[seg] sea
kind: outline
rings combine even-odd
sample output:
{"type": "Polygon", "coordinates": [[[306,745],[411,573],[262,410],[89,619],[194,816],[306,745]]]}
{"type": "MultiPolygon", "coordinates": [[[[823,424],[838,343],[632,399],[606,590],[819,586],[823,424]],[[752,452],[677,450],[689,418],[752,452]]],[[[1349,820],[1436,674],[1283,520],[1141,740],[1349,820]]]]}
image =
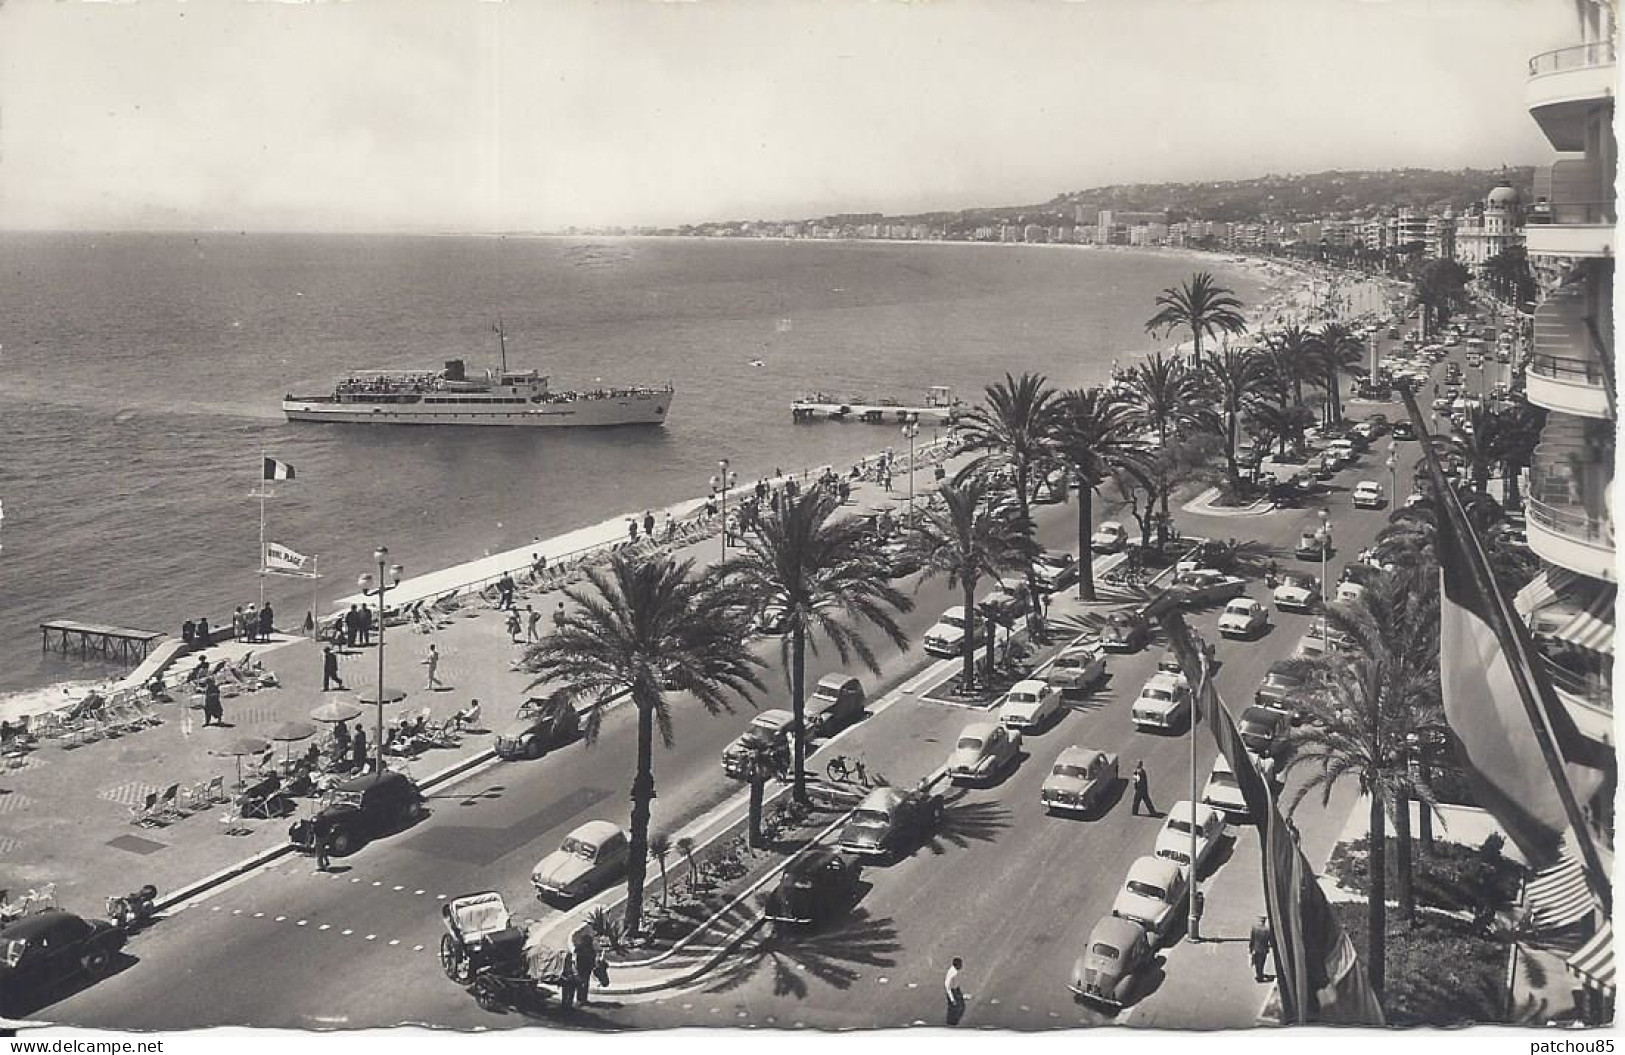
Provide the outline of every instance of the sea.
{"type": "Polygon", "coordinates": [[[809,392],[912,401],[939,384],[972,401],[1006,372],[1039,371],[1060,387],[1104,382],[1113,364],[1174,343],[1144,333],[1156,293],[1206,268],[1253,305],[1271,295],[1271,277],[1227,258],[1182,253],[1045,246],[702,239],[8,232],[0,240],[0,703],[117,671],[42,652],[38,623],[58,617],[178,633],[181,621],[206,615],[215,626],[264,590],[286,627],[352,591],[379,544],[412,575],[703,493],[723,457],[744,481],[908,447],[895,426],[792,422],[790,401],[809,392]],[[435,369],[459,357],[474,371],[497,365],[499,320],[511,368],[541,368],[559,389],[670,381],[678,390],[666,426],[584,430],[290,424],[278,407],[284,392],[324,393],[351,368],[435,369]],[[295,466],[265,505],[267,539],[318,558],[320,580],[261,579],[257,574],[262,456],[295,466]]]}

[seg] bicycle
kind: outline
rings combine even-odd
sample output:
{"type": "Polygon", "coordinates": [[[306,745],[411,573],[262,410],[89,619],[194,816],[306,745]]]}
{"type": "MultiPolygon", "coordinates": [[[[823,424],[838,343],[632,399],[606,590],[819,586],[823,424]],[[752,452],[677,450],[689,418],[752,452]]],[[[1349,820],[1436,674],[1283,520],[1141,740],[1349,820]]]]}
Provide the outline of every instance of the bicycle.
{"type": "Polygon", "coordinates": [[[867,784],[868,780],[865,766],[861,760],[838,754],[827,763],[825,769],[826,774],[831,780],[842,783],[867,784]]]}

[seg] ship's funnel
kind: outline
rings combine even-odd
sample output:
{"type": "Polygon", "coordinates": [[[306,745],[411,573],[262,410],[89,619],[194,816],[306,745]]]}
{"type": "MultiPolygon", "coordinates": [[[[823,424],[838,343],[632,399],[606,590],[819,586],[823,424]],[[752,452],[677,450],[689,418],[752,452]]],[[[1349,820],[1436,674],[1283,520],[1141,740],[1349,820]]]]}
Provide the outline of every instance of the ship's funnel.
{"type": "Polygon", "coordinates": [[[461,381],[465,380],[464,360],[460,359],[446,360],[443,373],[444,379],[448,381],[461,381]]]}

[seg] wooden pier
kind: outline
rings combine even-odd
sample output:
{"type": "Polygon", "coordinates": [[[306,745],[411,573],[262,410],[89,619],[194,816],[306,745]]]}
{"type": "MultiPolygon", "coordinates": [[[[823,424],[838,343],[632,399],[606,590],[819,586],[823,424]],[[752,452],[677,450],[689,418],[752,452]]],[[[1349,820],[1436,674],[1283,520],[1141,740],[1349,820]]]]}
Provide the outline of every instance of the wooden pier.
{"type": "Polygon", "coordinates": [[[132,628],[84,623],[72,620],[54,620],[39,624],[42,632],[42,651],[55,651],[65,655],[76,651],[79,657],[85,659],[93,658],[130,664],[141,663],[155,642],[165,637],[164,633],[132,628]]]}
{"type": "Polygon", "coordinates": [[[906,405],[894,400],[868,400],[860,398],[846,400],[819,393],[792,402],[793,417],[797,422],[819,420],[854,421],[870,424],[899,424],[952,425],[969,409],[962,401],[953,399],[947,386],[934,386],[923,401],[913,405],[906,405]]]}

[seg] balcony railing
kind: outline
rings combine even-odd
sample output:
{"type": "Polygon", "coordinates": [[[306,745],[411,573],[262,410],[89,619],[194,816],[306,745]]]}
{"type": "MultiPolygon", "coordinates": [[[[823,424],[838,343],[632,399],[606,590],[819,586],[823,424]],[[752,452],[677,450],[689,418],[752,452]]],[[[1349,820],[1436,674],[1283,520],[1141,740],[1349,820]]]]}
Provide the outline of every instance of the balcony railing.
{"type": "Polygon", "coordinates": [[[1542,500],[1526,497],[1526,513],[1527,517],[1553,532],[1575,540],[1601,547],[1613,548],[1613,525],[1608,518],[1594,515],[1583,506],[1551,504],[1542,500]]]}
{"type": "Polygon", "coordinates": [[[1529,76],[1533,77],[1560,72],[1610,65],[1616,62],[1617,56],[1615,42],[1609,40],[1594,42],[1557,49],[1536,55],[1528,60],[1529,76]]]}
{"type": "Polygon", "coordinates": [[[1616,222],[1617,208],[1615,201],[1559,201],[1549,203],[1545,209],[1537,208],[1527,215],[1525,222],[1531,225],[1612,225],[1616,222]]]}
{"type": "Polygon", "coordinates": [[[1606,380],[1601,364],[1595,360],[1583,359],[1537,352],[1531,358],[1528,369],[1535,374],[1575,383],[1584,382],[1590,385],[1603,385],[1606,380]]]}
{"type": "Polygon", "coordinates": [[[1596,675],[1588,676],[1576,673],[1563,664],[1541,653],[1542,666],[1555,688],[1577,699],[1596,710],[1612,714],[1613,706],[1611,685],[1604,679],[1596,675]]]}

